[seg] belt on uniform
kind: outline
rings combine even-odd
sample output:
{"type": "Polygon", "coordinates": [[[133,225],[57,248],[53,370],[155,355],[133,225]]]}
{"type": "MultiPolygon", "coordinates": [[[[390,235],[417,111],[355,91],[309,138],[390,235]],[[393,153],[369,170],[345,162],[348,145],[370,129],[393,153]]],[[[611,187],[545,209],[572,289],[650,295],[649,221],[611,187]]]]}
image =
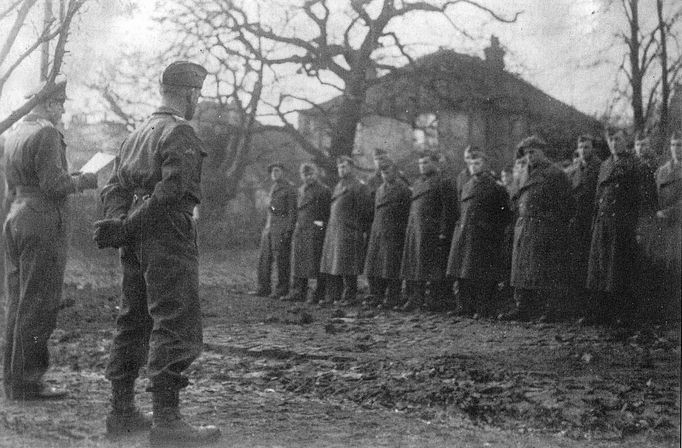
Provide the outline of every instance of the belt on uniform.
{"type": "MultiPolygon", "coordinates": [[[[197,202],[189,198],[184,198],[179,201],[175,203],[166,205],[170,209],[186,213],[192,214],[197,202]]],[[[146,200],[150,198],[152,193],[151,191],[143,189],[135,189],[133,195],[133,203],[146,200]]]]}

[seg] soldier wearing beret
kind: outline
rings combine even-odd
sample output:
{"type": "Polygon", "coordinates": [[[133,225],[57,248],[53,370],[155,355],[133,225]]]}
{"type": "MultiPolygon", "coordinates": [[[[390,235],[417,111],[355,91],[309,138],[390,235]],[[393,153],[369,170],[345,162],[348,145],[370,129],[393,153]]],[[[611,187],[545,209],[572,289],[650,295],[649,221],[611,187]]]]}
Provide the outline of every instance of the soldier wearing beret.
{"type": "Polygon", "coordinates": [[[257,279],[258,285],[256,295],[276,299],[285,297],[289,293],[290,272],[291,242],[297,217],[296,192],[294,186],[284,178],[284,166],[278,162],[269,165],[268,170],[273,183],[269,195],[269,203],[266,224],[261,237],[257,279]],[[271,291],[271,273],[273,261],[276,266],[277,276],[277,282],[274,292],[271,291]]]}
{"type": "Polygon", "coordinates": [[[383,182],[376,192],[374,206],[374,217],[371,228],[364,272],[368,280],[370,292],[365,301],[366,306],[380,305],[384,308],[390,309],[397,305],[401,291],[400,264],[405,236],[411,193],[409,189],[398,177],[398,169],[390,159],[385,159],[379,164],[383,182]]]}
{"type": "Polygon", "coordinates": [[[462,185],[458,185],[459,218],[455,226],[447,267],[447,274],[457,279],[460,305],[464,314],[473,314],[490,315],[493,311],[493,295],[498,282],[502,280],[504,261],[505,228],[511,221],[512,215],[506,190],[498,183],[487,168],[487,159],[485,153],[477,147],[470,147],[465,150],[465,160],[469,174],[468,180],[462,185]]]}
{"type": "Polygon", "coordinates": [[[7,305],[3,381],[7,398],[16,400],[59,399],[66,396],[66,391],[49,387],[41,381],[49,366],[48,340],[56,325],[57,312],[60,306],[68,244],[66,226],[69,219],[67,197],[72,194],[97,187],[97,176],[91,173],[69,174],[63,135],[56,127],[63,113],[66,96],[66,80],[58,80],[49,95],[7,134],[4,153],[5,178],[7,187],[6,204],[9,208],[3,230],[6,257],[5,264],[5,278],[7,305]]]}
{"type": "Polygon", "coordinates": [[[510,283],[514,290],[516,309],[503,317],[507,319],[530,320],[541,316],[546,312],[555,313],[556,309],[554,301],[568,285],[566,273],[568,249],[568,224],[573,213],[574,205],[569,181],[565,173],[543,155],[548,145],[538,136],[531,136],[521,141],[517,147],[518,165],[517,217],[514,233],[514,241],[510,283]],[[548,304],[547,298],[553,299],[548,304]]]}
{"type": "Polygon", "coordinates": [[[320,273],[320,261],[325,232],[330,213],[331,193],[329,189],[318,180],[318,168],[312,163],[304,163],[300,169],[300,175],[303,183],[298,191],[296,224],[293,235],[292,262],[293,280],[291,293],[284,299],[288,301],[305,301],[309,279],[316,279],[315,291],[306,302],[313,305],[324,299],[325,287],[325,276],[320,273]]]}
{"type": "Polygon", "coordinates": [[[642,168],[637,158],[628,148],[624,133],[620,129],[607,134],[607,142],[612,155],[601,164],[597,183],[595,212],[588,265],[587,288],[599,293],[594,316],[597,320],[613,322],[619,319],[629,320],[637,307],[632,290],[638,272],[639,258],[639,251],[636,238],[638,220],[640,215],[642,183],[642,168]]]}
{"type": "Polygon", "coordinates": [[[151,445],[162,446],[174,444],[183,446],[216,440],[221,433],[216,427],[195,427],[184,421],[179,410],[179,392],[190,383],[183,373],[202,352],[202,327],[199,293],[197,234],[192,210],[201,200],[200,184],[202,163],[205,155],[201,142],[188,122],[193,116],[207,72],[201,65],[177,60],[163,71],[160,82],[162,105],[125,140],[120,149],[110,180],[101,193],[105,219],[95,223],[95,240],[100,248],[119,247],[123,272],[122,295],[116,331],[105,376],[112,383],[112,409],[107,418],[107,432],[113,436],[148,429],[151,423],[134,405],[134,384],[145,361],[150,384],[147,390],[152,392],[153,415],[150,433],[151,445]]]}
{"type": "Polygon", "coordinates": [[[320,266],[320,271],[327,275],[327,279],[325,299],[320,305],[326,305],[334,303],[342,305],[351,305],[355,303],[357,294],[357,276],[363,272],[365,256],[365,236],[371,223],[371,208],[370,195],[366,186],[357,179],[353,172],[354,164],[350,157],[343,156],[337,159],[337,169],[340,180],[336,185],[332,193],[330,214],[329,221],[325,236],[320,266]]]}

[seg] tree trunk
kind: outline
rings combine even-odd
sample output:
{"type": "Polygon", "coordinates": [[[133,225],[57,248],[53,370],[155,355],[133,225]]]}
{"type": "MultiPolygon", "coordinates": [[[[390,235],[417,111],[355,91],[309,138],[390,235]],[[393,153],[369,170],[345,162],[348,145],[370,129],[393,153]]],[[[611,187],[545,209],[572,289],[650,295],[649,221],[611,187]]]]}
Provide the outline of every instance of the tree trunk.
{"type": "Polygon", "coordinates": [[[631,19],[629,24],[630,28],[629,56],[631,68],[632,105],[635,131],[642,132],[645,128],[643,108],[642,79],[643,75],[641,69],[639,56],[640,50],[639,32],[640,30],[638,16],[638,0],[629,0],[631,12],[631,19]]]}
{"type": "Polygon", "coordinates": [[[362,107],[366,94],[367,88],[364,76],[364,70],[347,83],[342,102],[339,108],[332,135],[330,153],[333,162],[336,157],[343,156],[352,156],[357,127],[360,121],[362,112],[362,107]]]}
{"type": "Polygon", "coordinates": [[[662,140],[665,140],[669,131],[669,114],[668,109],[670,92],[670,88],[668,76],[668,56],[666,39],[667,35],[666,24],[663,17],[663,0],[657,0],[656,4],[660,37],[660,51],[661,73],[661,90],[662,96],[661,103],[659,128],[662,140]]]}

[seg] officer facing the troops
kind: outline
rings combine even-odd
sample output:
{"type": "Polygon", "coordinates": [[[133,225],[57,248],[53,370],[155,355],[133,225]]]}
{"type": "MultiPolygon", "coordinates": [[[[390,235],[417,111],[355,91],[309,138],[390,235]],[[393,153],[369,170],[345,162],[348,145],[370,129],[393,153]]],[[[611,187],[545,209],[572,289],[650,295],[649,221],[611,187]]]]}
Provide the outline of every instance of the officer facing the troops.
{"type": "Polygon", "coordinates": [[[477,147],[467,147],[464,155],[470,175],[466,183],[458,189],[458,199],[460,210],[459,219],[455,226],[447,267],[447,275],[457,278],[461,313],[467,315],[492,315],[495,311],[493,302],[496,286],[502,279],[505,258],[499,255],[504,254],[505,229],[512,219],[508,195],[504,187],[498,184],[488,169],[487,157],[483,151],[477,147]]]}
{"type": "Polygon", "coordinates": [[[269,204],[266,224],[261,238],[257,280],[258,284],[255,295],[276,299],[285,297],[289,293],[290,271],[291,243],[296,221],[297,207],[296,189],[285,177],[285,169],[283,164],[276,162],[268,166],[268,171],[273,182],[269,196],[269,204]],[[273,261],[276,267],[277,281],[274,292],[271,293],[271,274],[273,261]]]}
{"type": "Polygon", "coordinates": [[[6,205],[10,206],[3,230],[5,249],[5,278],[7,306],[3,379],[6,398],[15,400],[60,399],[66,397],[66,391],[47,386],[42,379],[49,366],[48,340],[56,326],[57,313],[60,306],[68,246],[66,225],[69,219],[67,196],[84,190],[97,188],[97,176],[91,173],[69,174],[63,135],[56,126],[61,120],[66,99],[66,80],[61,79],[41,102],[7,134],[4,153],[6,187],[6,205]]]}
{"type": "Polygon", "coordinates": [[[324,275],[320,273],[320,261],[325,234],[330,211],[331,193],[329,189],[319,181],[317,166],[311,163],[303,163],[300,168],[300,175],[303,183],[298,191],[296,226],[293,235],[292,262],[293,279],[291,292],[282,300],[291,301],[305,301],[310,304],[315,304],[324,299],[326,279],[324,275]],[[315,292],[307,298],[308,283],[309,279],[316,279],[315,292]]]}
{"type": "Polygon", "coordinates": [[[95,240],[100,248],[112,247],[120,249],[123,278],[120,310],[106,374],[112,385],[112,409],[107,418],[107,432],[112,436],[149,429],[150,421],[136,407],[134,401],[134,384],[145,361],[150,384],[147,390],[152,392],[153,415],[149,441],[155,446],[183,446],[213,441],[219,438],[221,432],[215,427],[195,427],[185,421],[179,411],[179,392],[190,383],[183,373],[202,352],[202,327],[199,294],[197,231],[192,212],[201,199],[200,187],[202,160],[205,155],[201,142],[188,122],[193,116],[207,72],[201,65],[177,60],[163,71],[160,82],[162,105],[125,140],[120,149],[111,178],[101,193],[105,219],[95,223],[95,240]]]}

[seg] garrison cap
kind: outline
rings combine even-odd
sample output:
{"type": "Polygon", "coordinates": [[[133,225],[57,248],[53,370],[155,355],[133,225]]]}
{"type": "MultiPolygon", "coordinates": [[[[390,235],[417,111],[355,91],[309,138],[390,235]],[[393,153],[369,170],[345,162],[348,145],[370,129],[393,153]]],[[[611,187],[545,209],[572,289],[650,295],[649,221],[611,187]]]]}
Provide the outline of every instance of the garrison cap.
{"type": "Polygon", "coordinates": [[[163,72],[161,78],[161,83],[165,85],[172,86],[200,88],[202,87],[204,80],[207,75],[207,70],[199,64],[187,61],[175,61],[168,66],[163,72]]]}
{"type": "Polygon", "coordinates": [[[299,170],[301,174],[313,174],[317,172],[317,168],[315,164],[310,162],[306,162],[301,165],[299,170]]]}
{"type": "Polygon", "coordinates": [[[524,156],[527,149],[538,149],[544,152],[548,146],[545,140],[540,137],[536,135],[532,135],[525,138],[516,146],[516,157],[519,158],[524,156]]]}
{"type": "Polygon", "coordinates": [[[283,171],[286,171],[286,169],[282,162],[276,161],[277,162],[270,163],[267,168],[269,174],[270,173],[271,173],[274,168],[279,168],[283,171]]]}
{"type": "MultiPolygon", "coordinates": [[[[53,89],[51,89],[45,99],[60,100],[67,100],[66,91],[66,86],[67,82],[65,76],[58,76],[55,80],[53,89]]],[[[26,99],[30,99],[39,94],[42,89],[44,88],[48,81],[43,81],[37,86],[28,92],[25,96],[26,99]]]]}
{"type": "Polygon", "coordinates": [[[467,159],[467,158],[472,159],[479,159],[479,158],[488,160],[487,159],[487,155],[486,154],[480,147],[476,146],[472,146],[470,145],[465,149],[464,154],[464,158],[467,159]]]}
{"type": "Polygon", "coordinates": [[[380,159],[388,157],[388,151],[383,148],[377,147],[373,149],[373,158],[378,159],[380,159]]]}

